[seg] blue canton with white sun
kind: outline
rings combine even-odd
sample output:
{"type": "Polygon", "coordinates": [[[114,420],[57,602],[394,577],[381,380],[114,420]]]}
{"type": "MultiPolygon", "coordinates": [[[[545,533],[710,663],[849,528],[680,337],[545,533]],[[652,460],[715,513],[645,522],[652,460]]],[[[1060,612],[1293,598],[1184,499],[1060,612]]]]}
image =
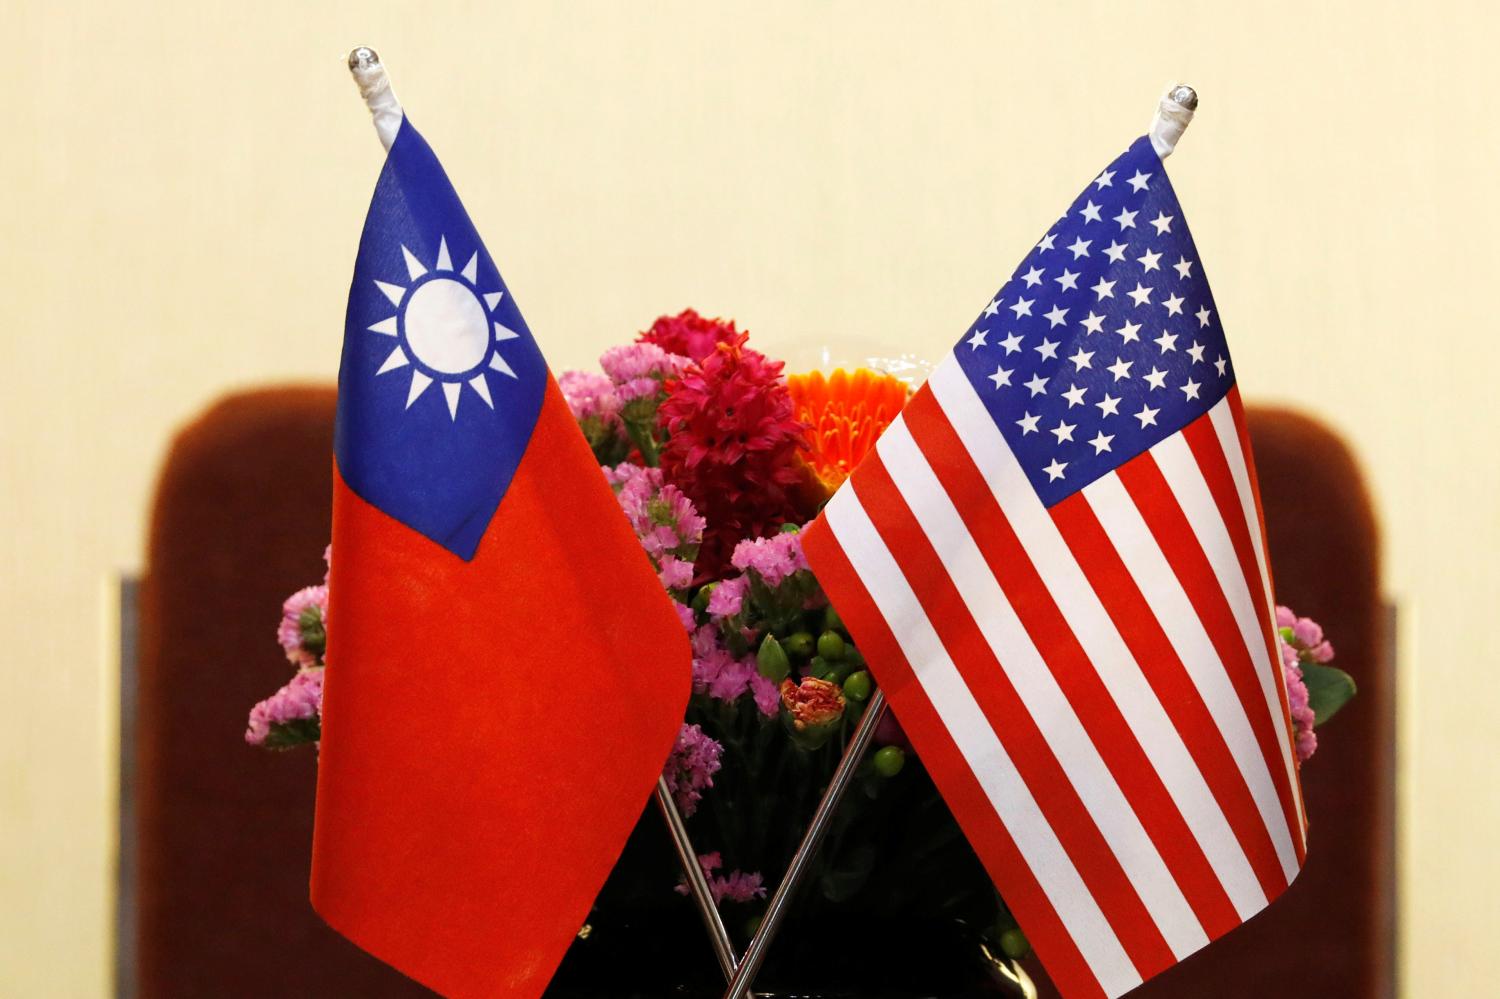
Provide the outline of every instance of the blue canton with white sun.
{"type": "Polygon", "coordinates": [[[1216,307],[1178,200],[1149,138],[1141,137],[1093,181],[1035,247],[954,349],[956,358],[1045,504],[1050,507],[1204,415],[1235,383],[1216,307]]]}
{"type": "Polygon", "coordinates": [[[340,371],[335,455],[343,481],[361,498],[467,560],[473,555],[527,448],[549,379],[547,367],[517,307],[434,153],[407,120],[391,147],[368,211],[350,290],[340,371]]]}

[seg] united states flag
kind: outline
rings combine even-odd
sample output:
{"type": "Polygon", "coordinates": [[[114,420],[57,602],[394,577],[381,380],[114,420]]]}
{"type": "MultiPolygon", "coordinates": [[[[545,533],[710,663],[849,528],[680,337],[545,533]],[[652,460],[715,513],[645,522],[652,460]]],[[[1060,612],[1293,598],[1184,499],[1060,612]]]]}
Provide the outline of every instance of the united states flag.
{"type": "Polygon", "coordinates": [[[921,758],[1058,986],[1068,997],[1122,994],[1249,918],[1288,887],[1305,857],[1305,821],[1274,631],[1270,576],[1244,416],[1219,317],[1180,206],[1151,142],[1143,137],[1101,173],[1035,247],[805,535],[810,563],[857,639],[921,758]]]}

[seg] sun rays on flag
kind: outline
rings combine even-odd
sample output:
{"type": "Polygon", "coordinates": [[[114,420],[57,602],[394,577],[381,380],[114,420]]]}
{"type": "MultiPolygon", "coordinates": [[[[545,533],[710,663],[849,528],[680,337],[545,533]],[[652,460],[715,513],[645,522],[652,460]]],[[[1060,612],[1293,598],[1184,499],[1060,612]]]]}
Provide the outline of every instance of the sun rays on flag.
{"type": "Polygon", "coordinates": [[[495,408],[487,375],[491,370],[515,380],[517,376],[498,351],[498,344],[521,335],[491,317],[503,298],[504,291],[480,292],[477,281],[478,252],[473,253],[463,267],[456,271],[444,236],[431,269],[403,245],[402,251],[408,274],[408,284],[394,284],[377,280],[373,282],[397,312],[367,327],[370,332],[396,339],[396,344],[376,373],[377,377],[402,368],[412,368],[405,408],[410,408],[435,382],[441,385],[451,419],[455,420],[465,384],[491,409],[495,408]]]}

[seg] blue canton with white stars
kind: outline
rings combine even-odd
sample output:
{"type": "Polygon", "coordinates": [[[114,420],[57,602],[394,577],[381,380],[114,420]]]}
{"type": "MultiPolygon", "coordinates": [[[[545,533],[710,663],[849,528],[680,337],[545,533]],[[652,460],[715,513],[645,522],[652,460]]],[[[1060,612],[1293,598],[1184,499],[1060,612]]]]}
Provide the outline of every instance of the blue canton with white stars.
{"type": "Polygon", "coordinates": [[[1149,138],[1142,137],[1095,179],[1033,249],[955,348],[955,356],[1045,505],[1051,507],[1206,414],[1235,382],[1219,317],[1181,207],[1149,138]]]}

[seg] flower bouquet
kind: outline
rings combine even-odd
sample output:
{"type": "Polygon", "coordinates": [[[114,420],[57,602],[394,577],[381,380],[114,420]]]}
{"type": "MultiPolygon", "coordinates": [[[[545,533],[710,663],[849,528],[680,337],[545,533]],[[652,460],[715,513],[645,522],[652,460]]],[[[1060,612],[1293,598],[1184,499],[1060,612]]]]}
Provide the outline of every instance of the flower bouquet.
{"type": "MultiPolygon", "coordinates": [[[[663,776],[702,854],[699,860],[738,947],[753,932],[767,896],[766,879],[780,877],[876,685],[859,649],[807,566],[799,533],[905,405],[910,388],[896,376],[867,369],[783,375],[783,365],[750,347],[746,331],[689,310],[659,319],[632,343],[606,350],[598,372],[566,371],[559,386],[692,640],[694,694],[663,776]]],[[[893,718],[888,714],[796,902],[796,909],[759,980],[773,993],[779,984],[831,994],[971,994],[1000,957],[1019,961],[1030,947],[893,718]]],[[[664,830],[650,812],[644,816],[554,983],[560,993],[718,993],[723,983],[703,941],[664,830]]],[[[250,714],[247,742],[277,750],[317,741],[328,619],[326,581],[288,597],[277,636],[298,673],[250,714]]],[[[1315,727],[1331,717],[1355,692],[1351,678],[1329,664],[1333,649],[1315,623],[1280,607],[1281,649],[1300,762],[1316,750],[1315,727]]]]}

